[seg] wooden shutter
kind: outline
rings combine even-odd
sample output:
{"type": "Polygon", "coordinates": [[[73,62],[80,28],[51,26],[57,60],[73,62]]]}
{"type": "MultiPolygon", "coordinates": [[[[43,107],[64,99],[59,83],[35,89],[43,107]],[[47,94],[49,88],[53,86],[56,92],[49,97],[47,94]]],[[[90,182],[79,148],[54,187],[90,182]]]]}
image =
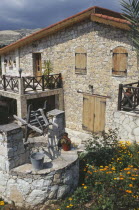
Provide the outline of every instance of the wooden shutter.
{"type": "Polygon", "coordinates": [[[80,74],[86,74],[87,70],[87,54],[85,49],[80,47],[78,47],[77,49],[76,47],[75,54],[75,73],[80,74]]]}
{"type": "Polygon", "coordinates": [[[116,75],[125,76],[127,72],[127,61],[128,55],[127,51],[124,48],[120,47],[116,47],[118,48],[114,49],[113,54],[113,67],[112,71],[113,75],[116,75]]]}

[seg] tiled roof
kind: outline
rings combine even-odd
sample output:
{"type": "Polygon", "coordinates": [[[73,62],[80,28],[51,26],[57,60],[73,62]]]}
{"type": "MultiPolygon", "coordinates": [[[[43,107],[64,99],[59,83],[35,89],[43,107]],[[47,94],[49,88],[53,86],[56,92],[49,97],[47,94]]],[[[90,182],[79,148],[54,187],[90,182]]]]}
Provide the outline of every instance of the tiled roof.
{"type": "Polygon", "coordinates": [[[101,17],[101,18],[105,19],[110,20],[121,23],[130,24],[130,22],[124,19],[112,17],[107,15],[97,14],[93,14],[93,16],[101,17]]]}

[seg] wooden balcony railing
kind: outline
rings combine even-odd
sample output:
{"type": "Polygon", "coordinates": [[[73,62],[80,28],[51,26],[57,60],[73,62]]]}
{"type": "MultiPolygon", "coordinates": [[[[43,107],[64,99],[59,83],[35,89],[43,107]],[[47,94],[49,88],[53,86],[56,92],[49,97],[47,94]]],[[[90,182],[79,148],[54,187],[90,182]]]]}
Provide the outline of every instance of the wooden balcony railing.
{"type": "Polygon", "coordinates": [[[9,76],[3,75],[2,77],[1,75],[0,84],[0,89],[4,90],[5,91],[9,91],[7,90],[14,92],[18,92],[19,86],[19,81],[18,77],[14,76],[13,78],[13,76],[9,76]]]}
{"type": "Polygon", "coordinates": [[[55,74],[51,75],[44,75],[36,77],[23,77],[9,76],[5,75],[1,76],[0,81],[0,89],[6,91],[18,92],[20,94],[24,94],[31,91],[39,91],[37,90],[43,91],[47,89],[53,89],[62,88],[62,79],[61,74],[55,74]]]}
{"type": "Polygon", "coordinates": [[[139,114],[139,80],[138,82],[126,84],[125,85],[121,84],[119,86],[118,103],[118,110],[129,111],[138,112],[139,114]]]}

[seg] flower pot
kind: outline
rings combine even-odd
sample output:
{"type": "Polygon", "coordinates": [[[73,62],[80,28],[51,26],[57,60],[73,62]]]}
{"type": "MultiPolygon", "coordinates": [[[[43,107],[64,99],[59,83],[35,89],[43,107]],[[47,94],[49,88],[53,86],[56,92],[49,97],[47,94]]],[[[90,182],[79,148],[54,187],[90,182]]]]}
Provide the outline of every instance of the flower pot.
{"type": "Polygon", "coordinates": [[[71,149],[71,145],[63,144],[62,145],[62,149],[65,151],[69,151],[71,149]]]}

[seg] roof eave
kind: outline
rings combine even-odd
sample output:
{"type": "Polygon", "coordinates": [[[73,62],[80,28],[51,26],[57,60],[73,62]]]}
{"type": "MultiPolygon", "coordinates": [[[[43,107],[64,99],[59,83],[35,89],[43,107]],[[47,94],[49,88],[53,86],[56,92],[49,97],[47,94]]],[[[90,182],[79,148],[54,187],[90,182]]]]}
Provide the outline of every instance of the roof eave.
{"type": "Polygon", "coordinates": [[[118,18],[114,18],[106,16],[104,17],[105,16],[100,14],[100,16],[97,15],[99,14],[92,14],[91,16],[91,20],[95,22],[101,23],[112,26],[118,28],[128,31],[130,30],[130,23],[127,22],[129,21],[121,20],[118,18]]]}

